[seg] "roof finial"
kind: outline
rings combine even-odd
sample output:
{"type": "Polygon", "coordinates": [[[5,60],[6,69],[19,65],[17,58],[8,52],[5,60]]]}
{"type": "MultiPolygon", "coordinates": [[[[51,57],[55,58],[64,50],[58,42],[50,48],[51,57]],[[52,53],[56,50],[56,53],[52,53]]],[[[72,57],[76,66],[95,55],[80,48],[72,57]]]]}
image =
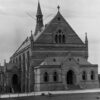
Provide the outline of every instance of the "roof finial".
{"type": "Polygon", "coordinates": [[[32,34],[32,29],[31,31],[31,36],[32,34]]]}
{"type": "Polygon", "coordinates": [[[87,32],[85,34],[85,43],[87,44],[88,43],[87,32]]]}
{"type": "Polygon", "coordinates": [[[60,10],[60,6],[58,4],[57,9],[58,7],[58,12],[60,10]]]}
{"type": "Polygon", "coordinates": [[[40,5],[40,1],[38,0],[38,5],[37,12],[36,16],[41,15],[42,15],[41,6],[40,5]]]}
{"type": "Polygon", "coordinates": [[[87,36],[87,32],[85,32],[86,37],[87,36]]]}
{"type": "Polygon", "coordinates": [[[6,59],[4,59],[4,66],[6,63],[6,59]]]}
{"type": "Polygon", "coordinates": [[[32,42],[33,40],[33,33],[32,35],[33,31],[31,29],[31,35],[30,38],[32,42]]]}
{"type": "Polygon", "coordinates": [[[85,32],[85,37],[87,41],[87,32],[85,32]]]}

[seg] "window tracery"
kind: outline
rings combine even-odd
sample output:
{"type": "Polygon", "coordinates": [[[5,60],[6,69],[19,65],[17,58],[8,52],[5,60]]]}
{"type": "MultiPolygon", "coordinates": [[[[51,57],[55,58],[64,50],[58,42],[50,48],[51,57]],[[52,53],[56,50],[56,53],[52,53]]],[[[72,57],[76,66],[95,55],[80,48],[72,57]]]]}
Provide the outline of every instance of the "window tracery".
{"type": "Polygon", "coordinates": [[[63,33],[61,29],[60,28],[57,32],[57,34],[55,36],[55,43],[57,43],[61,44],[66,42],[66,38],[64,33],[63,33]]]}

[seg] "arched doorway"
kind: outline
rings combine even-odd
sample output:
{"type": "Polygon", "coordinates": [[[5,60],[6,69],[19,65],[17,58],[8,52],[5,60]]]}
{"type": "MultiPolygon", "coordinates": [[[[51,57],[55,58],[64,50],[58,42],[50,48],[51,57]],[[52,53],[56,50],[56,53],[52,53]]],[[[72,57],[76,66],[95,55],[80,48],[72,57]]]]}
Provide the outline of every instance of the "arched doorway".
{"type": "Polygon", "coordinates": [[[12,92],[17,93],[15,92],[20,92],[20,86],[18,76],[19,75],[15,74],[12,76],[12,92]]]}
{"type": "Polygon", "coordinates": [[[75,73],[71,70],[70,69],[67,73],[66,80],[67,85],[75,85],[75,73]]]}

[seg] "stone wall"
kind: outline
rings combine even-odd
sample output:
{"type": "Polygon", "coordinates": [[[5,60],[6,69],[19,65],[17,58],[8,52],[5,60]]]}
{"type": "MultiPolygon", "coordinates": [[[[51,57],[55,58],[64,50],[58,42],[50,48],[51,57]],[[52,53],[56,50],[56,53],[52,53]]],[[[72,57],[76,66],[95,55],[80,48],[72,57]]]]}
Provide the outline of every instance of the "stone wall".
{"type": "Polygon", "coordinates": [[[98,74],[98,66],[97,65],[95,66],[96,65],[92,66],[91,65],[89,66],[84,66],[80,68],[80,75],[81,73],[80,78],[80,87],[83,88],[99,88],[98,74]],[[86,73],[86,80],[82,80],[82,72],[85,71],[86,73]],[[94,78],[92,81],[91,76],[91,71],[94,71],[95,75],[94,73],[94,78]]]}

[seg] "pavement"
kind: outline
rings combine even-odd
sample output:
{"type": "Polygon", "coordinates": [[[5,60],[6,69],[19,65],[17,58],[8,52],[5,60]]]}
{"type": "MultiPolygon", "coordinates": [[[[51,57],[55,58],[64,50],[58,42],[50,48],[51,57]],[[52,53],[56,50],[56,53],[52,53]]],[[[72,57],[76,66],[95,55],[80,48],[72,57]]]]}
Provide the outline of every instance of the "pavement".
{"type": "Polygon", "coordinates": [[[60,100],[100,100],[100,89],[89,89],[85,90],[76,90],[62,91],[51,91],[37,92],[28,93],[20,94],[10,94],[0,95],[0,100],[50,100],[48,99],[53,100],[57,100],[55,99],[60,100]]]}

